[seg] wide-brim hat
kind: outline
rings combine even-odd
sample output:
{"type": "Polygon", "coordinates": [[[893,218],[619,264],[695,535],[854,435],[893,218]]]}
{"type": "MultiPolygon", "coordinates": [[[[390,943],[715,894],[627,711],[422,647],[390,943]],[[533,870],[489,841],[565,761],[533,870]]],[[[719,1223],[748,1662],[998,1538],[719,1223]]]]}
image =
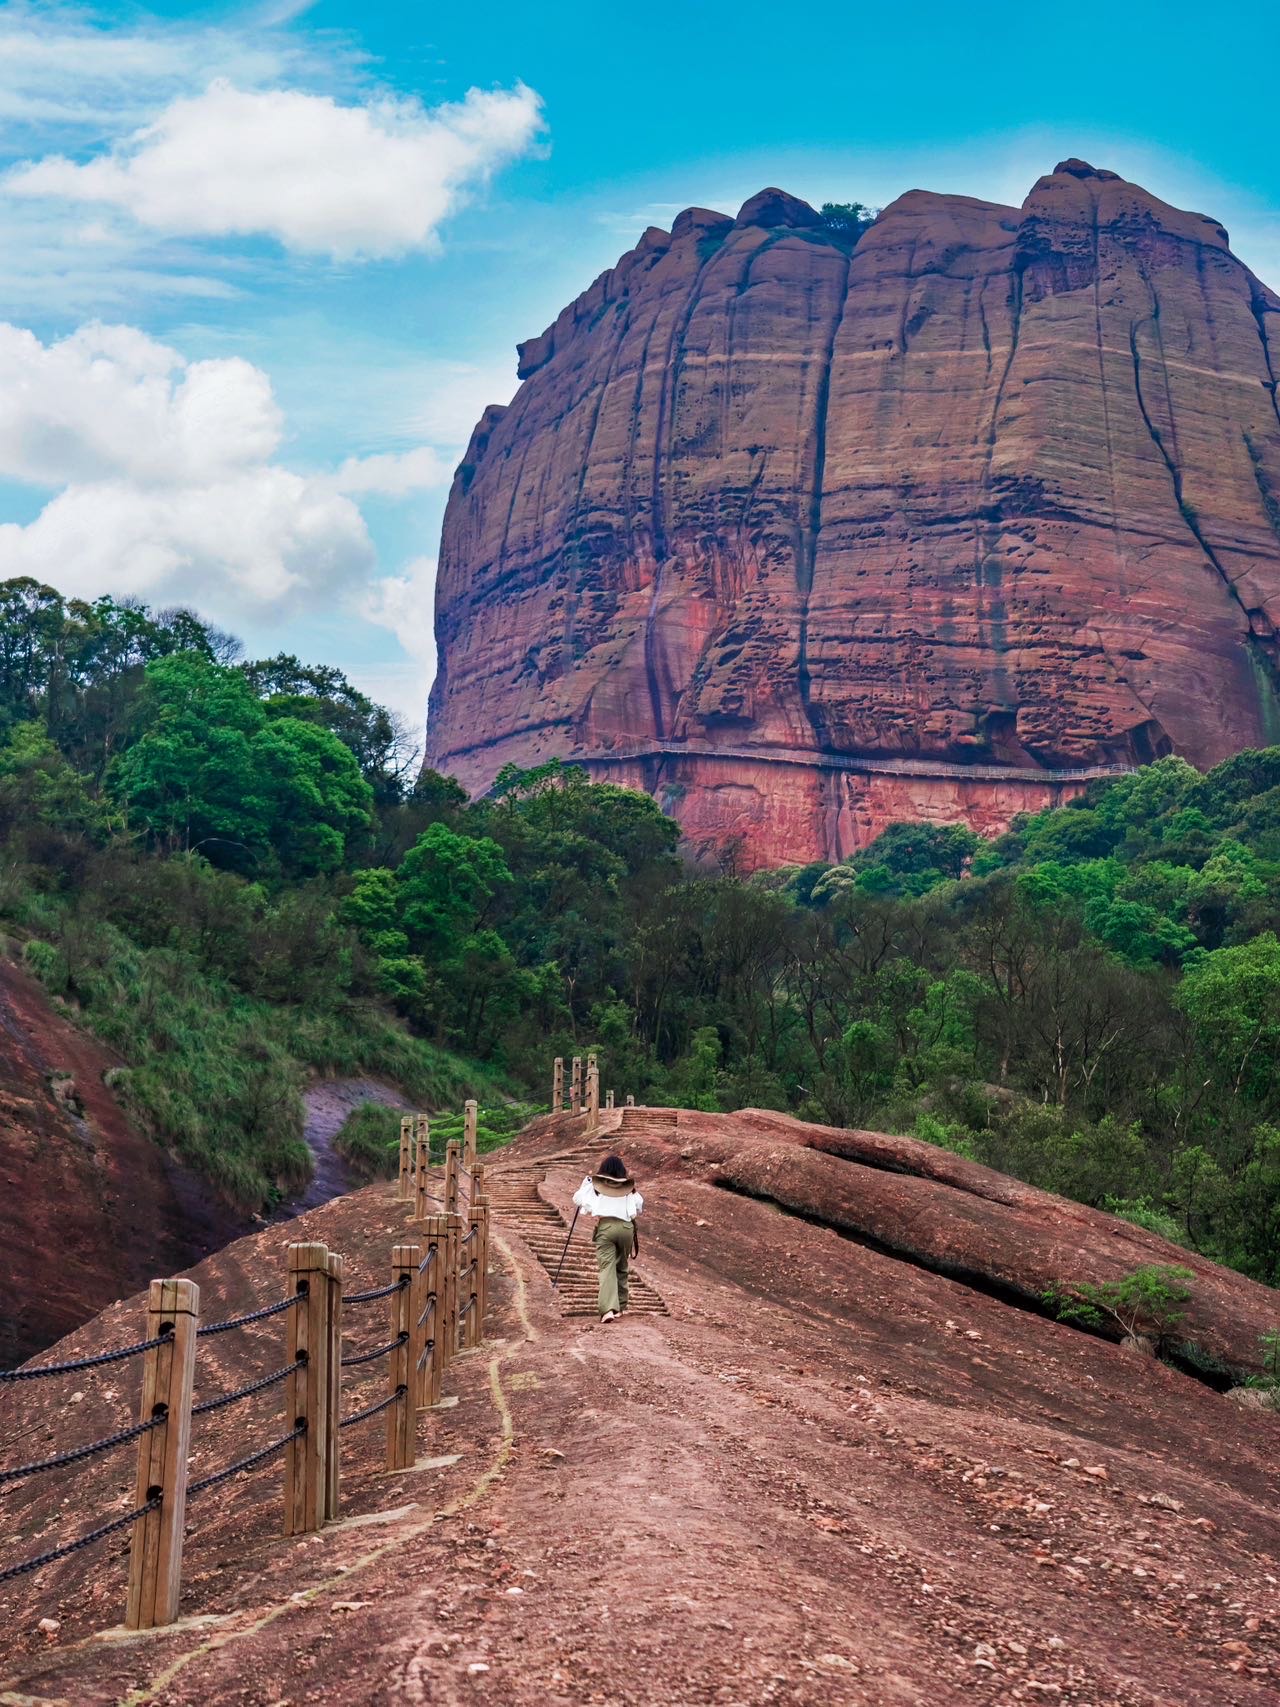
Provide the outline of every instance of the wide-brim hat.
{"type": "Polygon", "coordinates": [[[629,1175],[623,1179],[596,1173],[591,1176],[592,1185],[601,1196],[626,1196],[635,1189],[635,1182],[629,1175]]]}

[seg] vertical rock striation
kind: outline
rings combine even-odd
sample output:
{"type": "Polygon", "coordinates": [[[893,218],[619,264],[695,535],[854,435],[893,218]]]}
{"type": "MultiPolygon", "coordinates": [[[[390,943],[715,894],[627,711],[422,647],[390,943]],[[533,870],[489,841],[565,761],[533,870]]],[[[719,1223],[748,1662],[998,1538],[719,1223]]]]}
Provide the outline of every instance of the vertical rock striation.
{"type": "Polygon", "coordinates": [[[443,530],[436,617],[441,669],[431,699],[428,760],[480,791],[503,765],[561,756],[655,791],[699,843],[740,842],[747,864],[843,856],[896,818],[963,819],[988,832],[1079,787],[1082,777],[1177,750],[1202,765],[1280,735],[1280,412],[1280,302],[1231,253],[1222,227],[1074,159],[1037,183],[1021,209],[913,190],[886,208],[855,248],[795,197],[766,189],[732,218],[691,208],[666,232],[654,229],[519,354],[522,385],[510,407],[486,410],[456,477],[443,530]]]}

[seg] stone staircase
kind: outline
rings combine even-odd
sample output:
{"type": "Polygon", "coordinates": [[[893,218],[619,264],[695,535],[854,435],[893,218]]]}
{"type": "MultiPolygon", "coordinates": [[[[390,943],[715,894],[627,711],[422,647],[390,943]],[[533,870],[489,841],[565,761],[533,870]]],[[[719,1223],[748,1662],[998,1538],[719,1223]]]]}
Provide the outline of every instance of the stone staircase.
{"type": "Polygon", "coordinates": [[[666,1108],[633,1106],[622,1108],[620,1122],[615,1135],[620,1141],[630,1137],[653,1137],[673,1139],[677,1135],[678,1121],[678,1109],[666,1108]]]}
{"type": "MultiPolygon", "coordinates": [[[[514,1163],[489,1170],[485,1187],[498,1225],[514,1232],[529,1245],[548,1274],[554,1279],[570,1228],[559,1212],[539,1195],[539,1188],[551,1165],[574,1166],[586,1174],[597,1154],[598,1144],[591,1151],[561,1155],[528,1163],[514,1163]]],[[[581,1215],[561,1271],[558,1292],[563,1316],[595,1316],[597,1312],[598,1281],[594,1247],[591,1240],[593,1222],[581,1215]]],[[[665,1305],[657,1293],[638,1276],[634,1262],[631,1269],[629,1314],[667,1314],[665,1305]]]]}

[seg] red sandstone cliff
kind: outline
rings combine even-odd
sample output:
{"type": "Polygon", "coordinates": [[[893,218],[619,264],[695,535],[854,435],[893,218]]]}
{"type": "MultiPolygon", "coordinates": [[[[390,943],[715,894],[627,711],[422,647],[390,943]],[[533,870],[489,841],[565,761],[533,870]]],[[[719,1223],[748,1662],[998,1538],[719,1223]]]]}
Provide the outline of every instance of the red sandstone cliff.
{"type": "Polygon", "coordinates": [[[431,703],[428,761],[482,790],[502,764],[569,756],[658,793],[696,841],[743,840],[749,863],[842,856],[895,818],[963,818],[988,832],[1072,790],[1081,769],[1122,767],[1174,750],[1203,765],[1277,737],[1280,598],[1280,302],[1231,253],[1222,227],[1075,160],[1037,183],[1021,209],[913,190],[888,207],[852,251],[807,205],[773,189],[752,198],[735,219],[695,208],[654,230],[520,353],[523,384],[511,406],[486,410],[456,477],[444,525],[436,613],[440,668],[431,703]]]}

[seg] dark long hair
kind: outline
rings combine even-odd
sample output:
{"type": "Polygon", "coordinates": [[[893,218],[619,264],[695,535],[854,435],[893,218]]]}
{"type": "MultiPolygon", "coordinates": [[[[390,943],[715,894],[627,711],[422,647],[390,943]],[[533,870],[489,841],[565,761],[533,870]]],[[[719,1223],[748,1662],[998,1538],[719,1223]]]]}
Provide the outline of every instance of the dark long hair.
{"type": "Polygon", "coordinates": [[[620,1180],[628,1179],[628,1171],[621,1158],[614,1154],[609,1156],[599,1165],[597,1172],[600,1176],[620,1180]]]}

